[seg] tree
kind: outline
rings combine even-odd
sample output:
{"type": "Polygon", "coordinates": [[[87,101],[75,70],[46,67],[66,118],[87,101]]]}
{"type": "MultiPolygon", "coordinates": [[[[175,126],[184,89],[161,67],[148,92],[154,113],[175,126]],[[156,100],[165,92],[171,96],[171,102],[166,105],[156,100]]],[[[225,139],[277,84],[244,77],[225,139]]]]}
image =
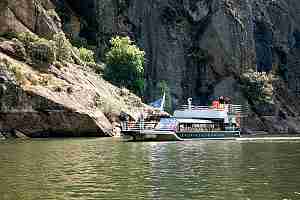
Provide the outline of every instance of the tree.
{"type": "Polygon", "coordinates": [[[144,71],[145,55],[144,51],[140,50],[137,46],[133,44],[129,37],[122,37],[116,36],[110,40],[111,47],[109,51],[105,54],[105,59],[107,66],[104,73],[104,78],[110,81],[114,84],[118,86],[124,86],[136,93],[136,94],[141,95],[143,94],[144,86],[144,71]]]}

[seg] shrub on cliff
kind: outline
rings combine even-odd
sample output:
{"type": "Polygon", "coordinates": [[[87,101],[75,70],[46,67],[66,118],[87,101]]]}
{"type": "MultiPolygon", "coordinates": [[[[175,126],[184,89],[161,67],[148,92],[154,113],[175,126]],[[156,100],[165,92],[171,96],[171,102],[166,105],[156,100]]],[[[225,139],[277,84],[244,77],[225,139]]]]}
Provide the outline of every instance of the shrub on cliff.
{"type": "Polygon", "coordinates": [[[120,37],[118,36],[110,40],[111,46],[110,50],[106,53],[105,58],[107,66],[105,69],[104,78],[110,81],[114,84],[118,86],[124,86],[135,92],[137,94],[142,95],[143,91],[144,83],[143,75],[144,77],[144,64],[145,60],[144,55],[145,55],[144,51],[140,50],[137,46],[133,44],[129,37],[120,37]]]}
{"type": "Polygon", "coordinates": [[[49,41],[45,39],[39,39],[39,40],[33,43],[31,43],[29,51],[30,53],[31,60],[31,64],[32,64],[37,67],[43,67],[47,70],[48,66],[56,61],[56,49],[55,44],[53,41],[49,41]]]}
{"type": "Polygon", "coordinates": [[[273,75],[264,73],[254,72],[253,70],[249,70],[249,71],[241,75],[241,85],[244,92],[248,99],[255,105],[263,103],[271,103],[273,98],[273,88],[272,83],[274,79],[273,75]]]}
{"type": "Polygon", "coordinates": [[[18,84],[23,84],[25,80],[25,78],[22,70],[20,66],[16,63],[7,62],[6,64],[5,64],[8,70],[12,73],[13,73],[14,76],[17,83],[18,84]]]}
{"type": "Polygon", "coordinates": [[[72,58],[72,46],[68,39],[66,37],[64,33],[62,32],[58,33],[53,36],[54,43],[55,41],[56,49],[56,57],[58,61],[64,61],[72,63],[74,62],[72,58]]]}
{"type": "Polygon", "coordinates": [[[21,41],[25,46],[25,48],[30,48],[31,43],[37,42],[40,38],[36,35],[30,32],[22,32],[24,33],[20,33],[17,35],[17,39],[21,41]]]}
{"type": "Polygon", "coordinates": [[[80,58],[81,60],[87,63],[95,63],[94,54],[95,53],[91,50],[81,47],[80,49],[79,47],[79,52],[80,58]]]}
{"type": "Polygon", "coordinates": [[[17,38],[18,34],[19,33],[13,32],[0,32],[0,39],[2,37],[3,38],[11,40],[11,39],[16,38],[17,38]]]}

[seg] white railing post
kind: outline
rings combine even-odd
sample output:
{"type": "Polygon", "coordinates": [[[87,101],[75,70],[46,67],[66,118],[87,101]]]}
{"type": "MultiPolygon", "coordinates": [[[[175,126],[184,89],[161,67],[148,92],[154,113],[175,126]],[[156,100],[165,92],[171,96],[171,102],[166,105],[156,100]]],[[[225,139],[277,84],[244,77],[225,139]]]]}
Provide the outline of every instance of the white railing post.
{"type": "Polygon", "coordinates": [[[192,110],[192,98],[188,98],[188,110],[192,110]]]}

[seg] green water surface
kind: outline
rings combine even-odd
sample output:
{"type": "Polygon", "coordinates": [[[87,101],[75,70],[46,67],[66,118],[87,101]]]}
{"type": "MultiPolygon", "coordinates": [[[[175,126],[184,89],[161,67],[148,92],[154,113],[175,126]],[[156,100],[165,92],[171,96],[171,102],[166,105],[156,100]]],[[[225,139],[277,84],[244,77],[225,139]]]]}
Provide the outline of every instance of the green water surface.
{"type": "Polygon", "coordinates": [[[56,199],[73,200],[147,199],[176,200],[182,199],[251,200],[281,200],[300,199],[300,141],[253,141],[249,142],[243,141],[195,141],[154,143],[150,142],[143,143],[125,142],[110,138],[100,139],[51,139],[20,141],[0,141],[0,200],[40,200],[56,199]]]}

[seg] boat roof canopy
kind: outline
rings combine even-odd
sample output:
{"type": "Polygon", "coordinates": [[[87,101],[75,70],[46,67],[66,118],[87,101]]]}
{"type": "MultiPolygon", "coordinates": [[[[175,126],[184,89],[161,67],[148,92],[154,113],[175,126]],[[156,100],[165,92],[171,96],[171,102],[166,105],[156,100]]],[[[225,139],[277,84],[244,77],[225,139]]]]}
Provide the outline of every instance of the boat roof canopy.
{"type": "Polygon", "coordinates": [[[227,114],[228,113],[224,110],[187,110],[177,110],[174,112],[174,116],[178,119],[215,119],[224,119],[228,117],[227,114]]]}

